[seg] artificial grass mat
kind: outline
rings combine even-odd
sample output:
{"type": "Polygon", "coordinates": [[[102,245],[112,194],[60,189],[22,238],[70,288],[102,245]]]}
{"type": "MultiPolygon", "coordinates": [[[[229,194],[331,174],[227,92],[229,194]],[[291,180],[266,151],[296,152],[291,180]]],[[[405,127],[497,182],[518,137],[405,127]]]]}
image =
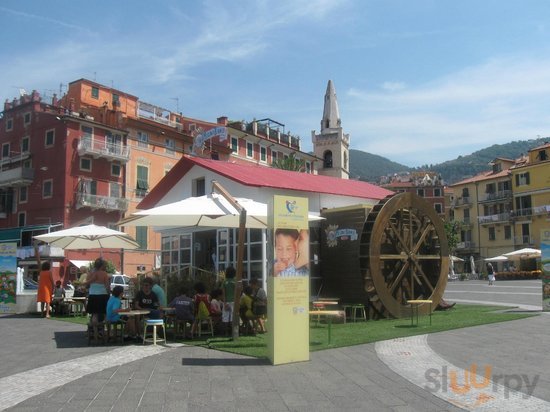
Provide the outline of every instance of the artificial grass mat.
{"type": "MultiPolygon", "coordinates": [[[[328,341],[328,325],[322,322],[318,325],[315,319],[310,322],[310,350],[314,351],[374,342],[391,339],[444,331],[461,328],[520,319],[536,315],[532,313],[524,313],[504,312],[511,307],[461,304],[456,304],[452,309],[444,311],[435,311],[432,315],[432,324],[430,324],[428,315],[420,316],[418,325],[411,326],[411,318],[371,320],[364,322],[350,322],[343,324],[332,324],[331,339],[330,345],[328,341]]],[[[261,358],[267,358],[267,335],[259,334],[255,336],[241,336],[236,340],[222,337],[198,338],[191,340],[182,340],[181,342],[187,344],[207,347],[213,349],[261,358]]],[[[82,324],[87,324],[87,317],[56,317],[52,319],[82,324]]]]}

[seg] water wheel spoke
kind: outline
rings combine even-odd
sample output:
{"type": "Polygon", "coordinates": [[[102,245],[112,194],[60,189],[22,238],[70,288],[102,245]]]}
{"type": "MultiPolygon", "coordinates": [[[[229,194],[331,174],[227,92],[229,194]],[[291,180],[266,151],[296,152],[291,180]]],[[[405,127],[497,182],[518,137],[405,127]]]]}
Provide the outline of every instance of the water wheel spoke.
{"type": "Polygon", "coordinates": [[[415,266],[421,277],[423,278],[424,282],[420,281],[421,280],[417,277],[416,272],[412,272],[414,273],[415,280],[416,279],[420,285],[427,285],[430,289],[431,294],[434,290],[434,289],[430,282],[421,265],[416,261],[414,261],[415,266]]]}
{"type": "Polygon", "coordinates": [[[382,260],[405,260],[407,259],[407,255],[403,254],[382,254],[378,257],[382,260]]]}
{"type": "Polygon", "coordinates": [[[420,236],[417,241],[412,250],[412,253],[417,254],[424,241],[428,235],[428,234],[432,232],[433,228],[432,229],[431,225],[426,225],[428,226],[424,227],[420,236]]]}
{"type": "Polygon", "coordinates": [[[399,232],[398,228],[390,221],[389,224],[390,229],[391,227],[392,232],[398,240],[398,242],[401,246],[404,252],[407,253],[409,252],[409,248],[408,245],[399,232]]]}
{"type": "Polygon", "coordinates": [[[395,280],[394,281],[390,286],[388,289],[391,295],[392,294],[393,295],[395,289],[398,285],[402,283],[402,279],[403,279],[409,266],[409,262],[407,261],[406,261],[395,280]]]}

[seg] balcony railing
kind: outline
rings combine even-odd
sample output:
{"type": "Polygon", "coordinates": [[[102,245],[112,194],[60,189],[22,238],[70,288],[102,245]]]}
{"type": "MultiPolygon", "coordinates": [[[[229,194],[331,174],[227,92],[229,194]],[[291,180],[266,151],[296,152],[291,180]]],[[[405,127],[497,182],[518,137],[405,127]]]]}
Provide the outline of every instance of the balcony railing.
{"type": "Polygon", "coordinates": [[[500,200],[511,199],[512,195],[512,191],[510,190],[502,190],[504,191],[500,191],[493,193],[487,193],[484,195],[480,197],[480,202],[496,201],[500,200]]]}
{"type": "Polygon", "coordinates": [[[475,249],[476,247],[476,246],[475,242],[471,241],[463,241],[465,242],[461,242],[457,243],[456,248],[456,249],[467,250],[475,249]]]}
{"type": "Polygon", "coordinates": [[[461,220],[457,220],[460,225],[463,226],[471,226],[472,224],[472,222],[470,218],[464,218],[461,220]]]}
{"type": "Polygon", "coordinates": [[[532,236],[528,235],[525,235],[521,236],[515,236],[514,239],[514,243],[517,245],[533,245],[534,243],[534,239],[532,236]]]}
{"type": "Polygon", "coordinates": [[[18,167],[12,169],[4,170],[0,172],[0,187],[15,187],[28,186],[33,182],[34,178],[34,169],[29,168],[25,167],[18,167]]]}
{"type": "Polygon", "coordinates": [[[478,223],[481,224],[488,224],[502,222],[508,222],[510,219],[510,213],[499,213],[501,214],[496,214],[485,216],[479,216],[478,219],[478,223]]]}
{"type": "Polygon", "coordinates": [[[93,209],[100,209],[116,211],[125,211],[128,209],[128,205],[129,201],[125,198],[121,198],[88,194],[86,193],[77,193],[76,204],[77,209],[84,207],[89,207],[93,209]]]}
{"type": "Polygon", "coordinates": [[[457,207],[460,206],[465,206],[472,205],[472,201],[470,197],[460,197],[454,199],[453,206],[457,207]]]}
{"type": "Polygon", "coordinates": [[[517,209],[513,210],[510,212],[512,217],[529,217],[533,215],[533,208],[524,208],[520,209],[517,209]]]}
{"type": "Polygon", "coordinates": [[[117,160],[123,162],[127,162],[129,159],[129,147],[119,143],[109,143],[104,140],[101,140],[88,137],[84,137],[80,139],[78,146],[78,152],[80,156],[86,155],[90,155],[95,158],[102,157],[111,160],[117,160]]]}
{"type": "Polygon", "coordinates": [[[541,205],[543,206],[539,206],[532,208],[533,210],[533,214],[536,215],[550,215],[550,205],[541,205]]]}

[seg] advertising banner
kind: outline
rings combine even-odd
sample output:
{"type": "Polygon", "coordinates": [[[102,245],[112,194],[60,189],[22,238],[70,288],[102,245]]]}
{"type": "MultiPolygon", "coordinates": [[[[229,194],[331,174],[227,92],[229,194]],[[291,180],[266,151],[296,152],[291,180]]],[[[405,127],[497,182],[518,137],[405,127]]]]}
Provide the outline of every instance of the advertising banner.
{"type": "Polygon", "coordinates": [[[17,243],[0,243],[0,313],[15,313],[16,307],[17,275],[17,243]]]}
{"type": "Polygon", "coordinates": [[[543,290],[542,305],[542,310],[550,313],[550,229],[542,229],[541,232],[541,255],[542,277],[542,286],[543,290]]]}
{"type": "Polygon", "coordinates": [[[275,196],[271,205],[270,222],[270,241],[268,247],[270,252],[269,267],[270,275],[268,279],[268,317],[269,321],[268,336],[268,347],[270,359],[273,365],[309,360],[309,241],[308,218],[308,199],[284,196],[275,196]]]}

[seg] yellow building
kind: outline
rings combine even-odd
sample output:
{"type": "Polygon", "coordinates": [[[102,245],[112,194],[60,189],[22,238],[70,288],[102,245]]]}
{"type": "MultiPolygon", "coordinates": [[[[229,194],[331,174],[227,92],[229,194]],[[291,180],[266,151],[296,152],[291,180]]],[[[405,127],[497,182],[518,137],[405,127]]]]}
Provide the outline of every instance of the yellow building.
{"type": "Polygon", "coordinates": [[[550,142],[530,150],[527,157],[511,169],[511,176],[513,187],[513,209],[512,216],[514,227],[514,245],[516,250],[525,247],[540,248],[540,235],[541,229],[550,227],[550,142]]]}
{"type": "Polygon", "coordinates": [[[511,219],[512,200],[511,167],[515,165],[514,159],[497,158],[490,163],[492,170],[481,173],[473,177],[461,181],[451,186],[454,193],[454,199],[452,205],[452,214],[455,220],[461,222],[461,235],[455,253],[465,259],[473,255],[477,263],[477,270],[481,269],[481,259],[496,256],[513,250],[514,241],[513,226],[511,219]]]}

